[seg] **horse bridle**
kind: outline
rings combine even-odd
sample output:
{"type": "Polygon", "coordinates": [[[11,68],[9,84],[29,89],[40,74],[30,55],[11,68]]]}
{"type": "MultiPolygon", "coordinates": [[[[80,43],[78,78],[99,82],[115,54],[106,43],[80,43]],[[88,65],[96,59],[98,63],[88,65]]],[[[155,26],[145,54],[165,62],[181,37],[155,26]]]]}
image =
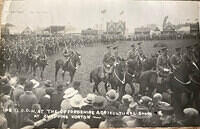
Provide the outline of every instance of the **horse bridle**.
{"type": "Polygon", "coordinates": [[[123,84],[125,84],[126,75],[125,77],[126,73],[125,71],[123,79],[122,81],[116,73],[115,69],[114,68],[114,73],[117,79],[123,84]]]}
{"type": "Polygon", "coordinates": [[[78,69],[78,67],[75,67],[72,62],[70,57],[70,62],[72,66],[74,69],[78,69]]]}

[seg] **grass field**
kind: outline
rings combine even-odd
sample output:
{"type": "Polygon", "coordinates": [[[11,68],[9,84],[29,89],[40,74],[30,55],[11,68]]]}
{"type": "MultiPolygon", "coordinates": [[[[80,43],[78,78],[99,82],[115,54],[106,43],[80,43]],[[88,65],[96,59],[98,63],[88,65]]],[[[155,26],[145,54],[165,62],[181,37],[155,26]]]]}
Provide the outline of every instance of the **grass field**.
{"type": "MultiPolygon", "coordinates": [[[[77,48],[80,53],[82,57],[81,62],[82,64],[76,72],[74,80],[80,80],[81,82],[81,93],[84,97],[88,94],[86,93],[92,92],[92,87],[89,81],[89,74],[93,69],[102,64],[102,61],[105,50],[106,52],[106,47],[103,45],[98,45],[91,47],[87,47],[77,48]]],[[[142,45],[142,47],[146,55],[150,55],[152,53],[156,52],[156,49],[152,46],[156,43],[161,42],[167,44],[169,48],[169,52],[172,51],[173,53],[174,49],[173,48],[178,46],[179,47],[184,47],[192,44],[197,43],[197,40],[162,40],[160,41],[144,41],[142,45]]],[[[54,80],[55,66],[55,61],[58,59],[64,59],[63,55],[62,57],[62,52],[59,53],[50,57],[48,57],[48,64],[49,64],[46,68],[44,74],[44,79],[47,79],[54,80]]],[[[122,57],[126,57],[128,50],[130,50],[130,46],[132,43],[136,43],[139,41],[128,41],[124,42],[118,42],[119,48],[119,53],[122,57]]],[[[65,75],[65,81],[62,83],[66,83],[69,79],[69,76],[67,72],[65,75]]],[[[22,75],[29,77],[27,78],[32,78],[32,75],[31,75],[27,73],[22,73],[22,75]]],[[[58,81],[62,82],[61,74],[60,70],[58,76],[58,81]]],[[[104,88],[100,88],[100,92],[104,94],[105,94],[104,88]]],[[[37,72],[37,77],[35,78],[39,80],[39,72],[37,72]]],[[[126,89],[128,91],[129,89],[130,88],[126,89]]]]}

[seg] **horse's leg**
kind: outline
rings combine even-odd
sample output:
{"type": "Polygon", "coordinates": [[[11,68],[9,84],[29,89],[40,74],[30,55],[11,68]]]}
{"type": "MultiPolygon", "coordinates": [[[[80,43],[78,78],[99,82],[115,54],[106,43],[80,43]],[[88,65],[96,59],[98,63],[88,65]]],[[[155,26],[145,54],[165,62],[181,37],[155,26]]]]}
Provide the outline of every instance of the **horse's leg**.
{"type": "Polygon", "coordinates": [[[74,75],[75,75],[75,71],[71,71],[73,72],[70,72],[70,83],[74,82],[73,81],[74,75]]]}
{"type": "Polygon", "coordinates": [[[62,73],[62,77],[64,82],[64,80],[65,72],[67,71],[63,70],[62,73]]]}
{"type": "Polygon", "coordinates": [[[56,66],[55,69],[55,82],[57,82],[57,74],[60,67],[56,66]]]}

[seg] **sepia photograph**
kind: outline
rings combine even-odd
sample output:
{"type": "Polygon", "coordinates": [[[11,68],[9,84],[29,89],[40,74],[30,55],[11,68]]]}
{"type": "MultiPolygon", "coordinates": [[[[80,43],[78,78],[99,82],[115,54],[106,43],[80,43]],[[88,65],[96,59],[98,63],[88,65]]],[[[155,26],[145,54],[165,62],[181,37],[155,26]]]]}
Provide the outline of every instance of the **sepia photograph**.
{"type": "Polygon", "coordinates": [[[200,2],[196,1],[145,1],[123,0],[4,0],[2,4],[1,16],[0,55],[0,129],[8,129],[71,128],[100,128],[173,127],[200,127],[200,30],[199,22],[200,10],[200,2]]]}

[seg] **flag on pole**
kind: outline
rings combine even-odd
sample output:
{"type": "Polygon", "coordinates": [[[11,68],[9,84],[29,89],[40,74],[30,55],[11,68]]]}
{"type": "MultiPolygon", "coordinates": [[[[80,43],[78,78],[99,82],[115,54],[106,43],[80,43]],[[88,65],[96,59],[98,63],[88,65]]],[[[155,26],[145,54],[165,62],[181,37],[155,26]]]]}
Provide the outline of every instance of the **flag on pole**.
{"type": "Polygon", "coordinates": [[[100,11],[102,12],[100,13],[105,14],[106,13],[106,9],[100,11]]]}
{"type": "Polygon", "coordinates": [[[122,11],[121,10],[120,15],[123,15],[124,13],[124,11],[122,11]]]}

